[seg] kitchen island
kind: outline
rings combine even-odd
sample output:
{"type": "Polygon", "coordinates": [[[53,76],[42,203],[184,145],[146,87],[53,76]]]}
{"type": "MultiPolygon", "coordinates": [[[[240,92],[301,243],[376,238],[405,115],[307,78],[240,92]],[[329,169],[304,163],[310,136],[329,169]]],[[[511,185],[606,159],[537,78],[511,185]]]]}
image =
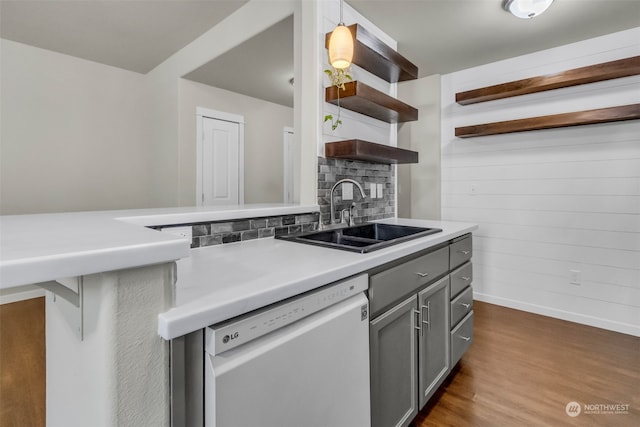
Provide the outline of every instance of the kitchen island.
{"type": "Polygon", "coordinates": [[[3,288],[36,282],[56,292],[47,294],[47,416],[49,425],[99,423],[104,425],[146,423],[170,425],[169,341],[213,324],[306,292],[445,242],[475,230],[475,225],[449,222],[390,219],[384,222],[443,228],[442,232],[367,254],[357,254],[268,238],[189,250],[189,241],[147,227],[193,224],[208,221],[300,213],[317,210],[317,206],[285,206],[280,205],[217,209],[177,208],[173,210],[128,211],[4,217],[0,223],[2,230],[0,274],[3,288]]]}

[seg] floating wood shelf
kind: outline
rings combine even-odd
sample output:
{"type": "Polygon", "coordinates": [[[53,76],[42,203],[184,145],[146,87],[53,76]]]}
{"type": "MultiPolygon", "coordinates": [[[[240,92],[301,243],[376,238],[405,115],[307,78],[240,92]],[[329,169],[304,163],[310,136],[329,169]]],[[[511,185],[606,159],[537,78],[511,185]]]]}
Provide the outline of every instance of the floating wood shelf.
{"type": "Polygon", "coordinates": [[[465,138],[535,130],[537,130],[592,124],[640,119],[640,104],[633,104],[629,105],[591,110],[536,117],[498,122],[455,128],[455,137],[465,138]]]}
{"type": "Polygon", "coordinates": [[[418,119],[418,110],[392,97],[366,85],[361,82],[353,81],[345,84],[345,90],[340,90],[335,86],[330,86],[325,89],[325,100],[335,105],[339,105],[344,108],[390,123],[414,121],[418,119]]]}
{"type": "MultiPolygon", "coordinates": [[[[388,82],[393,83],[400,81],[412,80],[418,78],[418,67],[405,58],[374,35],[358,24],[353,24],[348,27],[352,34],[354,41],[354,53],[352,62],[388,82]]],[[[327,33],[325,39],[325,47],[328,48],[330,37],[332,33],[327,33]]]]}
{"type": "Polygon", "coordinates": [[[327,143],[325,145],[325,156],[332,158],[356,160],[387,164],[397,164],[418,163],[418,152],[356,139],[327,143]]]}
{"type": "Polygon", "coordinates": [[[466,105],[511,97],[567,87],[640,74],[640,56],[627,58],[613,61],[569,70],[551,75],[535,77],[462,92],[456,93],[456,103],[466,105]]]}

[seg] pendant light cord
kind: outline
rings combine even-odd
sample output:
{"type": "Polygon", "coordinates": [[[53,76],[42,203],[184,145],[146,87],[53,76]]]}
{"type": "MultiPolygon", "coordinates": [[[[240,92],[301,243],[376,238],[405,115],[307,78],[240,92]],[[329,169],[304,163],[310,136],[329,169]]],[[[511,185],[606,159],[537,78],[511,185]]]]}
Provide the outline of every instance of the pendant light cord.
{"type": "Polygon", "coordinates": [[[344,25],[343,18],[343,1],[345,0],[340,0],[340,21],[338,25],[344,25]]]}

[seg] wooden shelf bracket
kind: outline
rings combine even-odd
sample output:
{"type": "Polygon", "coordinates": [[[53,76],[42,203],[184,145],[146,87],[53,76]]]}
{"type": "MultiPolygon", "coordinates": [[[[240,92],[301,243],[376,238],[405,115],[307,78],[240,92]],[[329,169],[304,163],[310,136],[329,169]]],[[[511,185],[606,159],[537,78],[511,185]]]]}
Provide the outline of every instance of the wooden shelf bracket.
{"type": "Polygon", "coordinates": [[[593,124],[640,119],[640,104],[632,104],[628,105],[574,112],[505,121],[461,127],[455,129],[455,137],[465,138],[545,129],[575,126],[593,124]]]}
{"type": "Polygon", "coordinates": [[[456,94],[456,102],[461,105],[467,105],[534,93],[567,87],[636,75],[640,75],[640,55],[628,58],[577,68],[554,74],[529,78],[457,93],[456,94]]]}
{"type": "Polygon", "coordinates": [[[338,106],[338,96],[341,107],[390,123],[414,121],[418,119],[418,110],[386,94],[368,86],[361,82],[357,81],[345,83],[345,90],[338,89],[336,86],[330,86],[325,89],[325,101],[338,106]]]}
{"type": "MultiPolygon", "coordinates": [[[[418,67],[379,39],[359,24],[353,24],[348,27],[354,39],[354,53],[352,62],[375,75],[391,83],[395,83],[399,81],[413,80],[418,78],[418,67]]],[[[325,37],[325,46],[327,49],[331,33],[327,33],[325,37]]]]}
{"type": "Polygon", "coordinates": [[[418,163],[418,152],[356,139],[327,143],[325,145],[325,156],[329,158],[356,160],[387,164],[399,164],[418,163]]]}

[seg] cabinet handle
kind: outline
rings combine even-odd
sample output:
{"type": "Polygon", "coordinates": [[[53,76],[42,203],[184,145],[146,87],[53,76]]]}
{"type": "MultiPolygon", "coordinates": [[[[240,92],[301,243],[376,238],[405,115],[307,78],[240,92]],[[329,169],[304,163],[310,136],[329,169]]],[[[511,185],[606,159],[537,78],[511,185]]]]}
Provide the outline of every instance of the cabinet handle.
{"type": "Polygon", "coordinates": [[[471,279],[471,277],[462,276],[461,279],[464,281],[470,281],[471,279]]]}
{"type": "Polygon", "coordinates": [[[464,303],[460,302],[459,304],[466,308],[467,309],[472,305],[468,303],[464,303]]]}
{"type": "Polygon", "coordinates": [[[462,255],[467,255],[471,253],[471,251],[460,250],[460,251],[457,252],[464,254],[462,255]]]}
{"type": "Polygon", "coordinates": [[[462,339],[466,342],[470,341],[471,339],[470,337],[466,337],[461,335],[457,336],[462,339]]]}
{"type": "MultiPolygon", "coordinates": [[[[422,323],[427,325],[429,331],[430,329],[430,301],[427,301],[427,305],[423,305],[421,306],[421,310],[427,309],[427,320],[422,320],[422,323]]],[[[426,316],[422,315],[423,319],[426,316]]]]}
{"type": "Polygon", "coordinates": [[[418,326],[414,325],[414,328],[420,331],[422,331],[420,325],[420,320],[421,312],[417,310],[416,311],[414,308],[413,313],[418,316],[417,325],[418,326]]]}
{"type": "Polygon", "coordinates": [[[429,273],[416,272],[415,274],[419,276],[424,278],[425,277],[429,276],[429,273]]]}

